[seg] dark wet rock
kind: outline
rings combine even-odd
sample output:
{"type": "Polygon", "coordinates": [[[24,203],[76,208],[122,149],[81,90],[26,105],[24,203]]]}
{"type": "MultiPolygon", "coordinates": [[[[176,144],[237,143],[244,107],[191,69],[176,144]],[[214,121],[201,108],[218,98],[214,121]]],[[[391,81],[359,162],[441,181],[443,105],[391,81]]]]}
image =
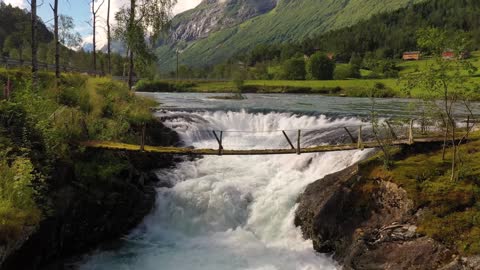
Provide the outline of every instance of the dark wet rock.
{"type": "Polygon", "coordinates": [[[394,184],[380,179],[366,182],[359,174],[359,168],[357,164],[342,171],[327,176],[309,185],[299,199],[299,206],[296,213],[295,224],[301,228],[305,238],[312,239],[314,248],[319,252],[334,254],[334,258],[346,269],[451,269],[480,269],[479,258],[461,258],[453,251],[430,238],[420,235],[417,231],[417,218],[422,213],[417,213],[413,206],[413,202],[408,198],[406,191],[394,184]]]}

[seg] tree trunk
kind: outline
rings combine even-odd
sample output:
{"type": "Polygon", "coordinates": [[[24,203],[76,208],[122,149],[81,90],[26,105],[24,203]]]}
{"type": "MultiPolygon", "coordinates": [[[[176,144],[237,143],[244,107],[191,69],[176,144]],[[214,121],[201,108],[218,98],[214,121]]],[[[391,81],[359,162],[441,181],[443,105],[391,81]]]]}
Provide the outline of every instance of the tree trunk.
{"type": "Polygon", "coordinates": [[[37,45],[38,47],[37,40],[37,29],[38,25],[37,14],[37,1],[35,0],[31,0],[31,39],[32,61],[32,85],[35,90],[38,88],[38,71],[37,50],[38,50],[37,45]]]}
{"type": "Polygon", "coordinates": [[[93,31],[92,29],[93,39],[93,52],[92,50],[93,56],[93,70],[96,76],[96,66],[97,68],[96,61],[96,19],[95,4],[95,0],[92,0],[92,25],[93,31]]]}
{"type": "Polygon", "coordinates": [[[129,75],[128,82],[128,86],[131,91],[133,87],[133,81],[134,63],[134,54],[132,50],[130,50],[129,63],[129,72],[128,77],[129,75]]]}
{"type": "MultiPolygon", "coordinates": [[[[133,86],[133,82],[134,62],[134,55],[133,48],[134,48],[133,44],[134,40],[129,40],[128,44],[130,48],[129,70],[129,74],[128,85],[130,90],[132,90],[133,86]]],[[[129,30],[128,28],[130,39],[131,39],[132,33],[134,30],[135,25],[136,7],[136,0],[130,0],[130,9],[129,26],[129,30]]]]}
{"type": "Polygon", "coordinates": [[[60,48],[59,35],[58,30],[59,32],[58,25],[58,0],[55,0],[54,3],[53,11],[54,15],[54,30],[55,50],[55,75],[58,80],[60,77],[60,48]]]}
{"type": "Polygon", "coordinates": [[[452,172],[451,177],[451,181],[456,181],[456,170],[457,152],[457,146],[455,140],[456,140],[455,131],[455,125],[456,124],[452,123],[452,143],[453,147],[452,152],[452,164],[451,168],[452,172]]]}
{"type": "Polygon", "coordinates": [[[107,56],[108,72],[111,76],[112,73],[111,70],[111,38],[110,19],[110,8],[111,0],[108,0],[107,15],[107,56]]]}

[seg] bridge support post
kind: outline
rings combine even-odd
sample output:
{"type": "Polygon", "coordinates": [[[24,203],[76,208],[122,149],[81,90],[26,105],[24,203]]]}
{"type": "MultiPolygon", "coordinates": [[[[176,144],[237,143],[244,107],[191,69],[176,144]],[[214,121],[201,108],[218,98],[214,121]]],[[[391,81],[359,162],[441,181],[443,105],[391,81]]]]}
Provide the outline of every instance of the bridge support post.
{"type": "Polygon", "coordinates": [[[223,131],[220,131],[220,135],[219,137],[215,131],[212,131],[219,145],[218,151],[218,155],[221,156],[223,153],[223,147],[222,143],[223,137],[223,131]]]}
{"type": "Polygon", "coordinates": [[[145,144],[146,128],[146,123],[143,123],[142,129],[141,142],[141,146],[140,150],[143,151],[145,151],[145,144]]]}
{"type": "Polygon", "coordinates": [[[385,121],[386,124],[388,128],[393,139],[396,139],[394,140],[398,139],[398,138],[389,122],[387,121],[385,121]]]}
{"type": "Polygon", "coordinates": [[[349,136],[352,142],[352,143],[356,143],[357,142],[353,135],[351,133],[348,129],[347,127],[344,127],[345,130],[349,136]]]}
{"type": "Polygon", "coordinates": [[[408,144],[410,145],[414,144],[414,137],[413,130],[414,120],[412,119],[410,120],[409,131],[409,137],[408,144]]]}
{"type": "Polygon", "coordinates": [[[467,116],[467,120],[466,133],[465,138],[468,140],[469,135],[470,131],[470,116],[471,115],[467,116]]]}
{"type": "Polygon", "coordinates": [[[297,145],[297,155],[300,155],[301,153],[301,130],[298,130],[297,145]]]}
{"type": "Polygon", "coordinates": [[[358,135],[357,144],[357,148],[363,150],[364,150],[364,148],[362,136],[362,126],[359,126],[358,135]]]}
{"type": "Polygon", "coordinates": [[[291,146],[291,149],[295,149],[295,148],[289,137],[287,135],[285,131],[282,131],[282,132],[290,146],[291,146]]]}

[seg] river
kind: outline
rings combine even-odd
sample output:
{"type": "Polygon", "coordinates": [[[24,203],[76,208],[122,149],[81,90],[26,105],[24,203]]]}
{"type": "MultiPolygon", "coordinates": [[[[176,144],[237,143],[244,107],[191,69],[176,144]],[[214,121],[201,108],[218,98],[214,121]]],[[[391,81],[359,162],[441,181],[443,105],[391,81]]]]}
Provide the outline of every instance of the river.
{"type": "MultiPolygon", "coordinates": [[[[354,164],[366,156],[368,151],[338,152],[280,156],[235,156],[221,157],[213,156],[180,162],[175,168],[157,171],[159,178],[172,184],[173,188],[158,188],[156,207],[143,223],[123,239],[120,247],[108,250],[98,250],[85,257],[80,264],[81,270],[105,270],[109,269],[130,270],[247,270],[309,270],[336,269],[340,267],[328,256],[314,252],[311,241],[303,239],[300,229],[293,224],[297,198],[309,183],[354,164]]],[[[204,130],[226,130],[224,140],[226,149],[289,147],[280,130],[292,130],[288,135],[295,139],[295,129],[326,129],[337,126],[358,126],[368,114],[371,102],[367,99],[333,98],[304,95],[249,95],[247,100],[240,101],[208,99],[209,94],[142,94],[163,102],[157,116],[164,119],[166,125],[176,130],[185,145],[197,147],[218,147],[215,138],[204,130]]],[[[383,115],[398,114],[411,115],[409,101],[399,99],[379,100],[378,107],[383,115]]],[[[305,134],[304,146],[335,140],[336,134],[326,137],[318,137],[316,133],[305,134]]]]}

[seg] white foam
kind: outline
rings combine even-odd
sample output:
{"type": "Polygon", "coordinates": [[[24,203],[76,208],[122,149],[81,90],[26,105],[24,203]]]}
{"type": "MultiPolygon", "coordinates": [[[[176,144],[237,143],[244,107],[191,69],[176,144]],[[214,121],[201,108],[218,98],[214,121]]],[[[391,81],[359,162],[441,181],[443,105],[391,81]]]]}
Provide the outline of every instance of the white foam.
{"type": "MultiPolygon", "coordinates": [[[[328,256],[315,253],[311,242],[303,239],[300,229],[293,224],[297,198],[308,184],[328,174],[342,169],[362,159],[367,151],[343,152],[281,156],[239,156],[209,157],[181,163],[174,169],[160,172],[161,177],[167,177],[176,183],[173,188],[159,188],[156,209],[127,239],[125,246],[115,251],[99,252],[86,259],[80,269],[141,269],[145,270],[170,269],[227,270],[231,269],[280,270],[309,270],[334,269],[338,267],[328,256]]],[[[287,129],[320,128],[349,124],[360,124],[357,119],[342,119],[331,121],[325,117],[299,116],[287,114],[252,114],[245,112],[207,112],[190,114],[200,120],[193,122],[180,119],[166,121],[166,124],[176,128],[184,141],[197,147],[216,146],[211,134],[198,131],[204,129],[266,131],[287,129]]],[[[252,134],[248,137],[235,137],[237,147],[262,147],[262,143],[267,142],[273,145],[285,145],[284,137],[267,133],[267,135],[252,134]]],[[[227,134],[225,139],[233,138],[227,134]]]]}

